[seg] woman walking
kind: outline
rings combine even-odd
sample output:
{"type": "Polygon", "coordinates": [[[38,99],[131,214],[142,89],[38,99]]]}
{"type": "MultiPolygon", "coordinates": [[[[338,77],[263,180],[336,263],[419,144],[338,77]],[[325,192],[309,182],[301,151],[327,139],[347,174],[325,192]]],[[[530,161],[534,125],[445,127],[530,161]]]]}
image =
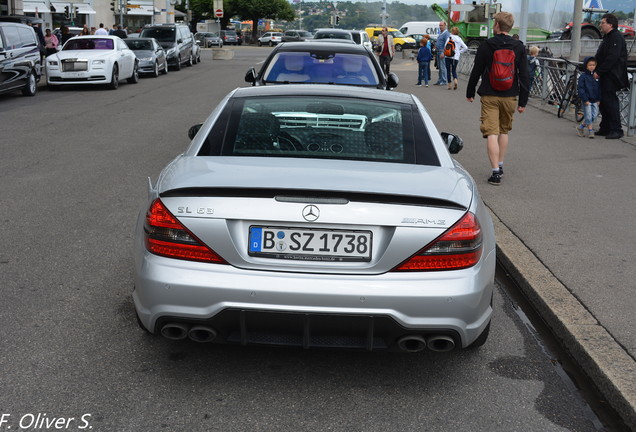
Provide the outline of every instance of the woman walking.
{"type": "Polygon", "coordinates": [[[468,48],[459,35],[459,31],[458,27],[453,27],[448,41],[445,46],[444,53],[448,79],[448,91],[452,88],[456,89],[458,88],[457,69],[457,65],[460,58],[460,54],[468,51],[468,48]],[[453,80],[453,84],[451,84],[451,73],[453,80]]]}
{"type": "Polygon", "coordinates": [[[54,34],[52,34],[51,30],[47,28],[45,31],[45,48],[46,56],[48,56],[57,52],[57,48],[59,44],[59,42],[57,38],[54,34]]]}

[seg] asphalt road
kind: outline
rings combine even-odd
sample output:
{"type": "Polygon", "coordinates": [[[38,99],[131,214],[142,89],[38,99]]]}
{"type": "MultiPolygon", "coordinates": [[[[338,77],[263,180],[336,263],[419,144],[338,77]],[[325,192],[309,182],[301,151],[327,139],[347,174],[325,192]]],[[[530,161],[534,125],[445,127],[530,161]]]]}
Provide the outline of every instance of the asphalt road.
{"type": "Polygon", "coordinates": [[[67,88],[57,92],[41,91],[34,99],[13,95],[0,96],[0,285],[3,299],[0,308],[0,430],[55,430],[54,424],[66,425],[65,430],[90,430],[102,432],[147,431],[448,431],[602,431],[574,389],[564,382],[501,290],[495,291],[495,313],[489,342],[480,350],[445,353],[393,354],[202,345],[187,341],[177,343],[148,335],[137,327],[132,302],[132,228],[147,191],[147,176],[154,179],[164,165],[186,147],[188,126],[202,121],[229,90],[241,85],[245,70],[264,58],[269,48],[240,47],[232,61],[212,60],[210,50],[204,53],[204,63],[156,78],[147,78],[134,85],[123,83],[116,92],[97,88],[67,88]]]}

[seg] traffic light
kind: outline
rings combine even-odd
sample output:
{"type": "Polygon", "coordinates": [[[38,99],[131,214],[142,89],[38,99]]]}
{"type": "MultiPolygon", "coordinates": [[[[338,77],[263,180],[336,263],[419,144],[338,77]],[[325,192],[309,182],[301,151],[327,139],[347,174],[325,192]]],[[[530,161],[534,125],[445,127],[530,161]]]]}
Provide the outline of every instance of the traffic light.
{"type": "Polygon", "coordinates": [[[79,14],[79,7],[74,7],[74,16],[78,16],[79,14]]]}
{"type": "Polygon", "coordinates": [[[111,7],[110,9],[115,13],[118,13],[119,9],[118,7],[119,5],[119,0],[115,1],[110,1],[111,7]]]}
{"type": "Polygon", "coordinates": [[[339,24],[340,18],[341,17],[337,16],[335,18],[335,25],[338,26],[339,24]]]}
{"type": "Polygon", "coordinates": [[[69,6],[65,6],[64,9],[64,17],[65,19],[69,19],[70,17],[70,13],[69,6]]]}

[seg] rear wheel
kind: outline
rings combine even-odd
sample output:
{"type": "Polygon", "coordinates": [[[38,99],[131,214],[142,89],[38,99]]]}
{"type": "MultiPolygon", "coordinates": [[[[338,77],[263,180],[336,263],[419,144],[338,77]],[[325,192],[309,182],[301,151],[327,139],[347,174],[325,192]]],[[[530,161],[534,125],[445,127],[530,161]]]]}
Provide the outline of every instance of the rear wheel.
{"type": "Polygon", "coordinates": [[[175,64],[175,69],[176,71],[180,71],[181,69],[181,58],[180,55],[177,59],[176,66],[175,64]]]}
{"type": "Polygon", "coordinates": [[[395,49],[397,52],[401,52],[403,48],[401,44],[397,44],[395,45],[395,49]]]}
{"type": "Polygon", "coordinates": [[[270,41],[269,44],[270,47],[274,47],[272,46],[274,45],[272,41],[270,41]]]}
{"type": "Polygon", "coordinates": [[[262,42],[259,40],[258,39],[257,44],[259,47],[262,46],[262,42]]]}
{"type": "Polygon", "coordinates": [[[109,82],[108,87],[108,88],[112,90],[116,90],[118,88],[119,82],[119,77],[118,66],[119,65],[115,64],[112,71],[110,84],[109,82]]]}
{"type": "Polygon", "coordinates": [[[156,78],[157,77],[159,76],[159,67],[158,62],[155,62],[152,74],[152,76],[156,78]]]}
{"type": "Polygon", "coordinates": [[[191,52],[186,63],[187,68],[188,67],[191,67],[193,64],[193,56],[191,52]]]}
{"type": "Polygon", "coordinates": [[[36,78],[35,73],[34,71],[31,71],[28,76],[26,85],[25,86],[22,90],[22,94],[26,96],[33,96],[36,94],[37,90],[37,82],[36,78]]]}

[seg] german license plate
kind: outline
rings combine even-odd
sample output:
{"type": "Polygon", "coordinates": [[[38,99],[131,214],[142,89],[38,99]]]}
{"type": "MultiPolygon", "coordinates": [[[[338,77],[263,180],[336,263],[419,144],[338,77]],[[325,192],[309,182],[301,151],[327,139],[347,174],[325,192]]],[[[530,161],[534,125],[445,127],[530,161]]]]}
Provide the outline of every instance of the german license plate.
{"type": "Polygon", "coordinates": [[[294,260],[327,261],[334,262],[371,261],[372,233],[367,231],[329,230],[300,228],[251,226],[249,234],[249,245],[248,252],[250,256],[294,260]]]}
{"type": "Polygon", "coordinates": [[[67,78],[79,78],[83,77],[84,74],[81,72],[67,72],[66,75],[67,78]]]}

